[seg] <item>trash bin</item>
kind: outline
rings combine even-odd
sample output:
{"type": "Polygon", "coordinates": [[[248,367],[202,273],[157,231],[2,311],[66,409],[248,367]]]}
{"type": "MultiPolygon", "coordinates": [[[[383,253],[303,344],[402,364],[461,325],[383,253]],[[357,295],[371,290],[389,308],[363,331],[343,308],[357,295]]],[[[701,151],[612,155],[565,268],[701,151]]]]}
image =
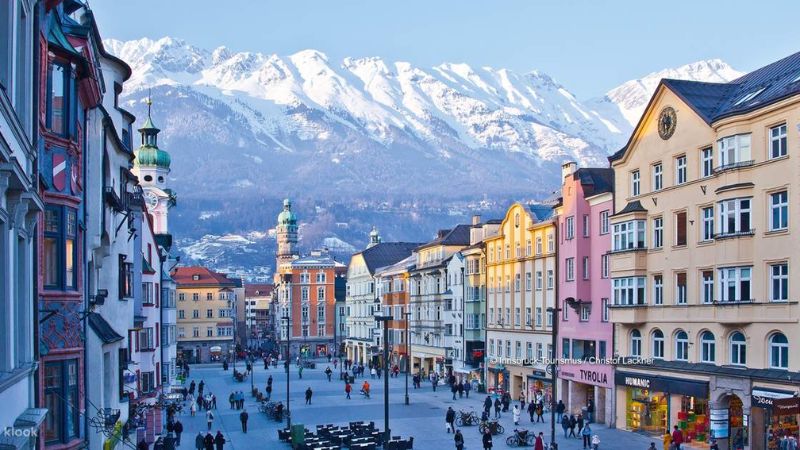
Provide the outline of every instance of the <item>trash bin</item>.
{"type": "Polygon", "coordinates": [[[303,424],[293,424],[291,430],[291,442],[293,447],[304,443],[305,432],[305,428],[303,424]]]}

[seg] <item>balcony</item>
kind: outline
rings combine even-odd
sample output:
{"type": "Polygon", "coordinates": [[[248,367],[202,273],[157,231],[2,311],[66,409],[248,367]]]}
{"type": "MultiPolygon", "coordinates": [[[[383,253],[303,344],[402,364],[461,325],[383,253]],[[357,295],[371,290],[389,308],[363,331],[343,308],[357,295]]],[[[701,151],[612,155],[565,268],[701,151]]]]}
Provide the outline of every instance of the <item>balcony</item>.
{"type": "Polygon", "coordinates": [[[797,324],[800,316],[800,305],[797,301],[789,302],[718,302],[707,304],[650,306],[651,305],[615,306],[610,307],[610,322],[634,325],[648,322],[653,323],[718,323],[728,325],[735,325],[757,323],[790,323],[797,324]]]}
{"type": "Polygon", "coordinates": [[[643,248],[634,249],[612,252],[610,255],[610,263],[614,277],[629,276],[639,276],[645,274],[647,267],[647,249],[643,248]]]}

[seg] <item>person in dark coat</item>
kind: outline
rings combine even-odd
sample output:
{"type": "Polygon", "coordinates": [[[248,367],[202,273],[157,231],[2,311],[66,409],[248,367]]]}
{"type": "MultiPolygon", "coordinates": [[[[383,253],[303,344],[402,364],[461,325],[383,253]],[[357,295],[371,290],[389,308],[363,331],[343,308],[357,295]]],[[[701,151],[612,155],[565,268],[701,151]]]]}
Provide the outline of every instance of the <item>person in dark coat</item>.
{"type": "Polygon", "coordinates": [[[309,386],[305,392],[305,396],[306,404],[309,405],[311,404],[311,400],[312,398],[313,392],[309,386]]]}
{"type": "Polygon", "coordinates": [[[137,450],[149,450],[149,445],[143,440],[141,440],[137,445],[137,450]]]}
{"type": "Polygon", "coordinates": [[[247,434],[247,424],[249,417],[249,415],[245,408],[240,414],[240,419],[242,426],[242,431],[247,434]]]}
{"type": "Polygon", "coordinates": [[[544,422],[543,415],[544,411],[543,406],[543,402],[541,402],[536,405],[537,424],[539,422],[544,422]]]}
{"type": "Polygon", "coordinates": [[[448,407],[446,414],[445,421],[446,419],[446,427],[447,433],[450,433],[451,431],[455,431],[454,425],[455,419],[455,412],[452,407],[448,407]]]}
{"type": "Polygon", "coordinates": [[[270,401],[271,397],[272,389],[272,385],[270,384],[268,384],[265,390],[267,395],[266,401],[270,401]]]}
{"type": "Polygon", "coordinates": [[[214,439],[215,447],[216,445],[216,450],[223,450],[226,441],[225,439],[221,432],[218,430],[214,439]]]}
{"type": "Polygon", "coordinates": [[[584,419],[582,415],[582,414],[579,413],[576,420],[577,426],[577,433],[578,431],[579,435],[584,427],[584,419]]]}
{"type": "Polygon", "coordinates": [[[499,398],[496,398],[494,402],[495,419],[496,418],[500,418],[501,406],[502,408],[501,402],[499,398]]]}
{"type": "Polygon", "coordinates": [[[451,386],[452,400],[456,400],[456,396],[458,391],[458,388],[456,384],[454,382],[451,386]]]}
{"type": "Polygon", "coordinates": [[[189,387],[189,394],[193,395],[195,390],[196,385],[194,380],[192,380],[189,387]]]}
{"type": "Polygon", "coordinates": [[[493,445],[491,431],[487,429],[483,435],[482,440],[483,445],[483,449],[486,450],[491,449],[493,445]]]}
{"type": "Polygon", "coordinates": [[[532,402],[528,404],[527,411],[529,414],[531,423],[532,422],[534,422],[534,417],[536,410],[537,404],[534,402],[532,402]]]}
{"type": "Polygon", "coordinates": [[[492,401],[490,397],[491,396],[487,396],[484,402],[484,410],[487,414],[491,411],[492,405],[492,401]]]}
{"type": "Polygon", "coordinates": [[[569,436],[567,437],[572,437],[581,438],[575,434],[575,426],[577,425],[577,421],[574,415],[572,413],[569,418],[569,436]]]}
{"type": "Polygon", "coordinates": [[[556,408],[557,418],[557,423],[560,423],[565,411],[565,405],[562,400],[559,400],[556,408]]]}
{"type": "Polygon", "coordinates": [[[196,436],[195,443],[195,449],[198,450],[204,450],[205,445],[204,441],[204,437],[202,433],[203,432],[198,432],[198,435],[196,436]]]}
{"type": "Polygon", "coordinates": [[[180,446],[182,432],[184,430],[182,422],[180,420],[176,420],[173,427],[175,435],[175,444],[176,446],[180,446]]]}
{"type": "Polygon", "coordinates": [[[207,433],[204,438],[203,443],[204,441],[204,450],[214,450],[214,438],[209,431],[207,433]]]}
{"type": "Polygon", "coordinates": [[[464,438],[460,430],[456,430],[456,432],[454,438],[454,442],[456,450],[463,450],[464,446],[464,438]]]}
{"type": "Polygon", "coordinates": [[[204,390],[205,384],[203,380],[202,379],[198,386],[198,392],[200,396],[202,396],[204,390]]]}

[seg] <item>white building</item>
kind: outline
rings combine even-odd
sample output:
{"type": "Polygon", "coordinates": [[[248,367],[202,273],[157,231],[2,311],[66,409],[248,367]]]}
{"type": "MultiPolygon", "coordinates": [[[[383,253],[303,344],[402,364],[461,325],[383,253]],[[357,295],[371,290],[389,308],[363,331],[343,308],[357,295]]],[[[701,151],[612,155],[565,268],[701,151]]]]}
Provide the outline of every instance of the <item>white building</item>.
{"type": "Polygon", "coordinates": [[[37,149],[35,145],[38,129],[36,120],[38,108],[33,99],[35,74],[33,52],[37,46],[39,31],[34,20],[35,0],[11,1],[0,2],[0,41],[5,44],[0,51],[0,405],[0,449],[24,449],[35,448],[34,437],[48,410],[34,408],[35,391],[36,353],[34,342],[34,273],[35,256],[33,244],[36,233],[36,216],[44,207],[37,192],[38,182],[35,169],[37,149]]]}

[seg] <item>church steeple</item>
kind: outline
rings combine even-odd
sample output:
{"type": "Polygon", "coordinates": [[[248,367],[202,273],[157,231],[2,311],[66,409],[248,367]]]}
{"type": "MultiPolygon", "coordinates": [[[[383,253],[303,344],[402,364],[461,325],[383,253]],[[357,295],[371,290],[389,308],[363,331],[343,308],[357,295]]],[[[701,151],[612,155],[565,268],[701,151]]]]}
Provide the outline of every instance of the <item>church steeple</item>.
{"type": "Polygon", "coordinates": [[[168,234],[168,210],[176,204],[176,194],[168,188],[168,181],[167,177],[170,171],[171,158],[169,153],[159,148],[157,140],[160,129],[153,124],[152,115],[152,101],[149,95],[146,101],[148,109],[147,117],[143,125],[138,130],[141,135],[141,145],[135,152],[135,162],[133,171],[138,178],[143,189],[148,211],[154,217],[154,231],[158,234],[168,234]]]}
{"type": "Polygon", "coordinates": [[[288,198],[283,201],[283,209],[277,219],[276,234],[276,238],[278,246],[277,257],[277,269],[283,264],[292,261],[298,254],[296,248],[298,240],[298,235],[297,218],[292,209],[291,201],[288,198]]]}
{"type": "Polygon", "coordinates": [[[377,245],[381,243],[381,238],[377,229],[374,225],[369,235],[370,237],[370,241],[367,248],[370,248],[377,245]]]}
{"type": "Polygon", "coordinates": [[[141,146],[136,152],[137,164],[141,166],[154,166],[162,168],[169,171],[171,160],[169,153],[163,150],[159,149],[157,141],[160,130],[153,123],[151,114],[152,112],[152,99],[148,96],[146,101],[148,109],[148,113],[146,121],[138,130],[141,135],[141,146]]]}

